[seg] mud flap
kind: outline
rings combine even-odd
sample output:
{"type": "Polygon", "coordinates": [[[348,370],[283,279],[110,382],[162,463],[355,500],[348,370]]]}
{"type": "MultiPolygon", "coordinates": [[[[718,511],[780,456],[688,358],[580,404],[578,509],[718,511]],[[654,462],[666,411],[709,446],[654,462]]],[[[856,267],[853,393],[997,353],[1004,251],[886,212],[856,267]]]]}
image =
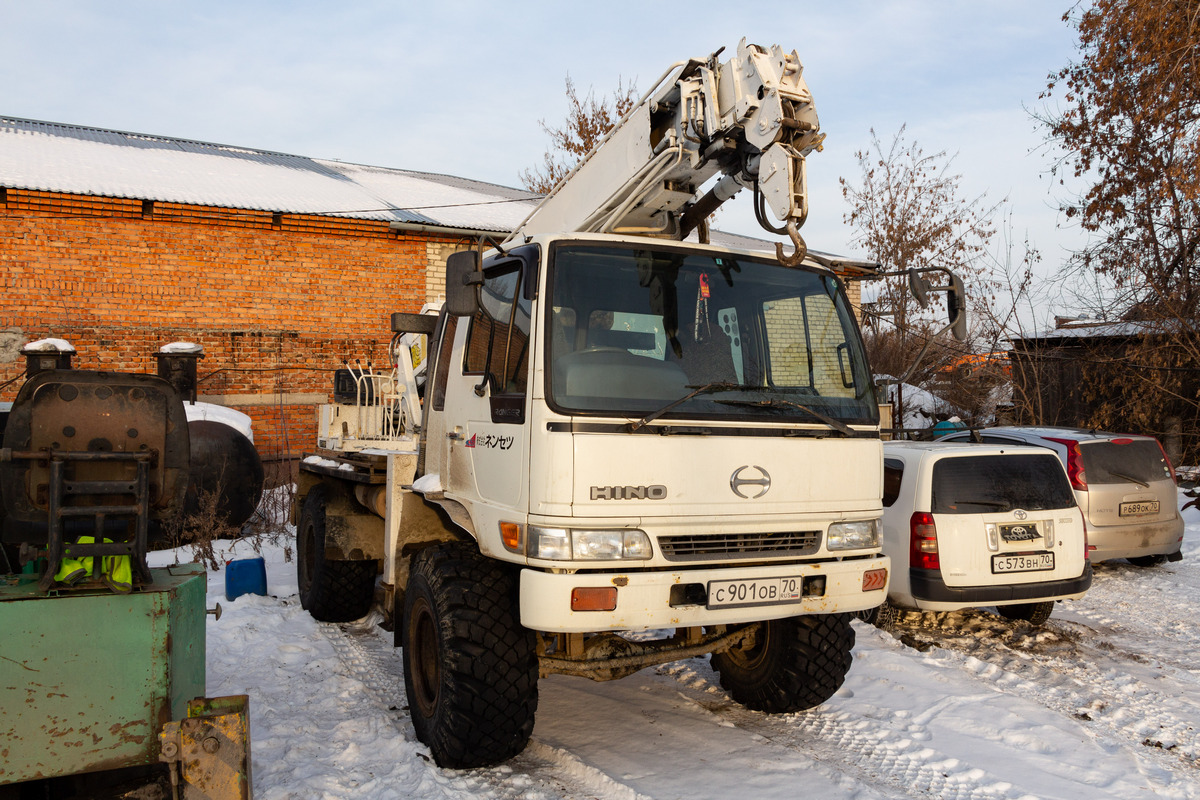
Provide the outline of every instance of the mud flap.
{"type": "Polygon", "coordinates": [[[160,760],[168,764],[171,772],[172,794],[174,800],[250,800],[252,793],[248,699],[247,694],[214,698],[197,698],[188,702],[187,719],[165,723],[160,734],[160,760]]]}

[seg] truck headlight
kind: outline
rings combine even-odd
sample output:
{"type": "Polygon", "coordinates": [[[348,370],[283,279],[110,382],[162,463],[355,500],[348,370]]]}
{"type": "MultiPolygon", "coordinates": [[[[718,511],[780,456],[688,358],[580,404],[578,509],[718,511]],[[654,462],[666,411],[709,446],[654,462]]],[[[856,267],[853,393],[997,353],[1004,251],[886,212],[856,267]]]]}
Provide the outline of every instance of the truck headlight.
{"type": "Polygon", "coordinates": [[[826,541],[827,548],[831,551],[861,549],[878,547],[880,543],[879,520],[873,519],[859,521],[834,523],[829,526],[826,541]]]}
{"type": "Polygon", "coordinates": [[[594,561],[631,560],[645,560],[651,558],[652,550],[649,538],[645,532],[635,529],[587,530],[529,526],[527,553],[528,557],[553,560],[594,561]]]}

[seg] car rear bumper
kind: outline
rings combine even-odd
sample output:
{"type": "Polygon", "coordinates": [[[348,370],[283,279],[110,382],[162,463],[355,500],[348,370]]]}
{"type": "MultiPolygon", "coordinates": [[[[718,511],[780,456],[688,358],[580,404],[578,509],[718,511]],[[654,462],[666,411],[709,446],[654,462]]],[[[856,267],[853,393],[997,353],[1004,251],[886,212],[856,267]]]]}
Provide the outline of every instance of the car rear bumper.
{"type": "Polygon", "coordinates": [[[1180,549],[1185,527],[1182,518],[1177,515],[1174,519],[1163,522],[1100,526],[1088,523],[1089,545],[1093,548],[1089,554],[1089,559],[1093,564],[1112,559],[1170,554],[1180,549]]]}
{"type": "MultiPolygon", "coordinates": [[[[997,603],[1057,599],[1076,599],[1084,594],[1091,585],[1093,576],[1091,564],[1087,563],[1082,574],[1075,578],[1029,583],[980,586],[955,587],[947,586],[938,572],[929,570],[909,569],[910,591],[920,607],[926,608],[926,603],[945,603],[965,607],[997,603]]],[[[944,609],[930,607],[926,610],[953,610],[948,607],[944,609]]]]}

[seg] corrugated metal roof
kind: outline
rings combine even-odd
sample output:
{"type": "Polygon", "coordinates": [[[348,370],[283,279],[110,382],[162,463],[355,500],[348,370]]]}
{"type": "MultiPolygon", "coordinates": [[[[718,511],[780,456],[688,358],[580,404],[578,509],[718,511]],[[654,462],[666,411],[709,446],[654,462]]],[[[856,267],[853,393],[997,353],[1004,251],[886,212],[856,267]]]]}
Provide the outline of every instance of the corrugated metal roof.
{"type": "Polygon", "coordinates": [[[324,160],[249,148],[0,116],[0,187],[289,213],[313,214],[505,232],[516,226],[537,201],[538,195],[517,189],[449,176],[324,160]]]}

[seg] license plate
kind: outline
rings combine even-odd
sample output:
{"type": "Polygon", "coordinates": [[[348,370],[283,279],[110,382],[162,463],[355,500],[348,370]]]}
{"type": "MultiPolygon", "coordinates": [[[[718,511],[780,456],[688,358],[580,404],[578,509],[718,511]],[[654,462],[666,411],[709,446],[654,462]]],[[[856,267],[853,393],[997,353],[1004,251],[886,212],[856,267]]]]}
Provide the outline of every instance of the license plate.
{"type": "Polygon", "coordinates": [[[1028,572],[1033,571],[1046,571],[1054,569],[1054,553],[1040,553],[1009,555],[998,555],[992,556],[992,573],[1028,572]]]}
{"type": "Polygon", "coordinates": [[[707,609],[721,608],[759,606],[797,602],[802,599],[803,578],[799,576],[719,581],[709,581],[708,586],[708,596],[707,609]]]}
{"type": "Polygon", "coordinates": [[[1124,502],[1119,504],[1119,516],[1132,516],[1158,513],[1160,508],[1159,500],[1152,500],[1150,501],[1124,502]]]}

